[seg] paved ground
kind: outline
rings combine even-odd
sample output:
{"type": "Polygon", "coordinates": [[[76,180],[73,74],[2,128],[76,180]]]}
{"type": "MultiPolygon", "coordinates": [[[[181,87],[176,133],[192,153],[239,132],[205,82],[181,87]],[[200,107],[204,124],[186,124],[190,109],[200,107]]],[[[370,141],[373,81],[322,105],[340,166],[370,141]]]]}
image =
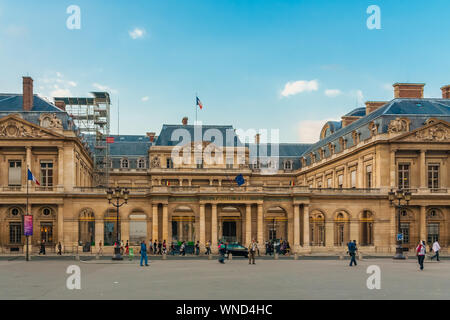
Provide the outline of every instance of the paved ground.
{"type": "Polygon", "coordinates": [[[414,259],[402,261],[394,261],[390,259],[369,259],[360,261],[357,267],[349,268],[347,260],[257,260],[257,265],[249,265],[246,260],[236,258],[222,265],[215,260],[196,259],[153,261],[149,268],[139,267],[138,261],[117,263],[113,263],[109,260],[99,260],[81,261],[48,259],[26,262],[22,260],[0,260],[0,299],[184,299],[265,299],[269,300],[278,299],[450,299],[450,261],[426,262],[424,271],[420,272],[414,259]],[[81,267],[81,290],[70,290],[66,289],[67,267],[74,264],[81,267]],[[369,275],[366,271],[369,265],[378,265],[381,270],[381,290],[369,290],[365,284],[369,275]]]}

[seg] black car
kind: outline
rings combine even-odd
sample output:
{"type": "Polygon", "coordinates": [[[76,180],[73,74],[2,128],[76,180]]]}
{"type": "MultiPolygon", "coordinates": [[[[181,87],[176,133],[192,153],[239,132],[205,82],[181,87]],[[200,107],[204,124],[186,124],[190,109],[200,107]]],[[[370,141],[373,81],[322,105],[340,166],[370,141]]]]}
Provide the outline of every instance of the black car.
{"type": "Polygon", "coordinates": [[[245,247],[238,243],[234,244],[228,244],[226,247],[226,253],[228,257],[230,253],[234,256],[243,256],[247,258],[248,258],[248,248],[245,247]]]}

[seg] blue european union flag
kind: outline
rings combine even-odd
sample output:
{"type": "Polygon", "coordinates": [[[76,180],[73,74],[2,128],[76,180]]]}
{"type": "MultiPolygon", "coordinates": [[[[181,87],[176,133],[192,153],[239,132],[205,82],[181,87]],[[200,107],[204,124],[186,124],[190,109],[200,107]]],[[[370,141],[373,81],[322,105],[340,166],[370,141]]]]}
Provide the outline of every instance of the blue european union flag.
{"type": "Polygon", "coordinates": [[[238,175],[235,179],[235,180],[238,185],[239,186],[243,186],[241,185],[245,184],[245,180],[242,174],[238,175]]]}

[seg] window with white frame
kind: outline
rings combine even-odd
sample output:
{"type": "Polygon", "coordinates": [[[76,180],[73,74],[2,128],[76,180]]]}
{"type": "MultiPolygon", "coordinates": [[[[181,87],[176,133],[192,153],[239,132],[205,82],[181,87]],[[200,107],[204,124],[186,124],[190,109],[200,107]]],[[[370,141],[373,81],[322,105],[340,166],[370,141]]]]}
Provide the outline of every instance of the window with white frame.
{"type": "Polygon", "coordinates": [[[122,160],[121,158],[121,168],[126,169],[130,168],[129,167],[129,160],[127,158],[123,158],[122,160]]]}
{"type": "Polygon", "coordinates": [[[292,170],[292,161],[290,160],[285,160],[284,163],[284,170],[292,170]]]}
{"type": "Polygon", "coordinates": [[[341,174],[339,175],[338,176],[338,186],[339,188],[343,188],[343,177],[345,177],[341,174]]]}
{"type": "Polygon", "coordinates": [[[145,169],[146,167],[146,162],[144,158],[140,158],[139,160],[138,158],[138,163],[137,165],[138,169],[145,169]]]}
{"type": "Polygon", "coordinates": [[[428,188],[431,189],[438,189],[439,187],[439,164],[429,164],[428,167],[428,188]]]}
{"type": "Polygon", "coordinates": [[[354,171],[351,171],[351,188],[356,188],[356,170],[352,170],[354,171]]]}

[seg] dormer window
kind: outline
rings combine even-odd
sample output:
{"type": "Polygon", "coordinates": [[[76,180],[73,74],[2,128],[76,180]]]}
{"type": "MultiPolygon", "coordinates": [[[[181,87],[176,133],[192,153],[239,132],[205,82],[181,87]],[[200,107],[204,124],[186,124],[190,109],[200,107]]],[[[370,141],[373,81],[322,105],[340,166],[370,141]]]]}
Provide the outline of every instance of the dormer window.
{"type": "Polygon", "coordinates": [[[315,163],[316,161],[316,156],[314,152],[313,151],[310,155],[311,160],[311,164],[315,163]]]}
{"type": "Polygon", "coordinates": [[[342,137],[339,138],[340,150],[342,151],[346,149],[346,139],[345,139],[342,137]]]}
{"type": "Polygon", "coordinates": [[[360,135],[357,131],[353,131],[352,133],[353,145],[357,145],[359,143],[359,139],[360,135]]]}
{"type": "Polygon", "coordinates": [[[335,144],[331,143],[329,143],[328,146],[330,151],[330,155],[333,155],[335,152],[335,144]]]}
{"type": "Polygon", "coordinates": [[[326,149],[322,148],[320,150],[320,158],[321,160],[325,158],[325,150],[326,149]]]}
{"type": "Polygon", "coordinates": [[[166,161],[166,168],[171,169],[173,168],[173,162],[171,158],[167,158],[166,161]]]}
{"type": "Polygon", "coordinates": [[[121,168],[124,169],[128,169],[129,167],[129,160],[125,158],[121,159],[121,168]]]}
{"type": "Polygon", "coordinates": [[[291,160],[288,160],[284,161],[284,170],[292,170],[292,162],[291,160]]]}
{"type": "Polygon", "coordinates": [[[140,158],[138,161],[138,169],[145,169],[146,167],[146,162],[144,158],[140,158]]]}

